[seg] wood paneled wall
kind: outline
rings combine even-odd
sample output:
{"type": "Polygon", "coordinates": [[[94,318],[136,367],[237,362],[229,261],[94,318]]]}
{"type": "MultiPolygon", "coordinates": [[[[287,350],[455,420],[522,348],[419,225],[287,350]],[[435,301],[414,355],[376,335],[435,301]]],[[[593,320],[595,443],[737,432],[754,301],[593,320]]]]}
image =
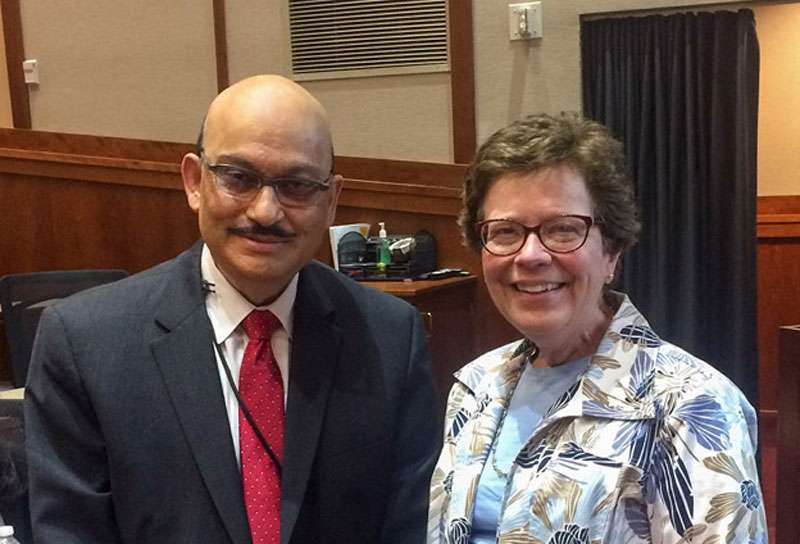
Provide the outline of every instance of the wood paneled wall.
{"type": "MultiPolygon", "coordinates": [[[[800,323],[800,196],[760,197],[758,203],[757,290],[758,309],[759,389],[759,424],[762,459],[762,483],[769,525],[774,528],[777,511],[782,511],[778,506],[776,488],[776,449],[784,448],[788,445],[779,443],[778,431],[779,423],[778,405],[785,377],[779,376],[779,326],[800,323]]],[[[777,470],[780,475],[780,460],[778,459],[777,470]]]]}
{"type": "Polygon", "coordinates": [[[781,388],[777,394],[781,416],[777,454],[777,472],[776,485],[780,498],[780,506],[777,510],[777,544],[795,544],[797,540],[796,522],[800,513],[800,452],[797,447],[797,441],[800,436],[800,365],[800,326],[795,327],[784,327],[779,331],[781,388]]]}
{"type": "Polygon", "coordinates": [[[176,153],[169,144],[161,145],[145,142],[127,143],[121,140],[46,134],[26,131],[4,130],[0,132],[0,193],[0,273],[77,268],[124,268],[133,272],[149,267],[192,243],[198,236],[196,221],[182,194],[176,153]],[[25,147],[19,148],[8,147],[15,143],[25,147]]]}
{"type": "Polygon", "coordinates": [[[800,196],[771,196],[758,198],[758,334],[759,362],[759,402],[761,410],[768,413],[764,423],[768,424],[777,407],[779,381],[778,370],[778,350],[779,326],[800,324],[800,196]]]}
{"type": "MultiPolygon", "coordinates": [[[[122,268],[134,273],[171,257],[190,246],[198,237],[196,217],[186,203],[179,172],[179,159],[192,145],[4,129],[0,129],[0,256],[0,273],[77,268],[122,268]]],[[[425,229],[436,237],[440,267],[460,267],[480,275],[480,259],[462,245],[456,223],[460,205],[459,186],[465,166],[343,157],[336,157],[336,168],[346,179],[337,214],[337,223],[385,221],[390,232],[411,233],[425,229]]],[[[516,336],[493,307],[481,282],[477,282],[475,297],[476,335],[470,341],[475,355],[516,336]]],[[[330,245],[322,244],[316,257],[331,263],[330,245]]]]}
{"type": "MultiPolygon", "coordinates": [[[[177,254],[197,240],[196,218],[185,202],[178,167],[180,158],[192,145],[2,129],[0,139],[0,274],[50,269],[112,267],[137,272],[177,254]]],[[[347,178],[337,214],[337,223],[385,221],[390,232],[412,233],[425,228],[436,236],[441,267],[459,267],[481,276],[479,257],[463,247],[455,222],[460,206],[459,187],[466,166],[345,157],[336,157],[336,169],[347,178]]],[[[778,326],[800,322],[800,197],[760,197],[758,227],[758,279],[761,410],[767,410],[766,428],[772,427],[776,408],[778,326]]],[[[495,311],[481,282],[477,283],[475,297],[475,337],[471,341],[475,355],[518,336],[495,311]]],[[[329,244],[323,244],[317,255],[322,261],[331,262],[329,244]]]]}

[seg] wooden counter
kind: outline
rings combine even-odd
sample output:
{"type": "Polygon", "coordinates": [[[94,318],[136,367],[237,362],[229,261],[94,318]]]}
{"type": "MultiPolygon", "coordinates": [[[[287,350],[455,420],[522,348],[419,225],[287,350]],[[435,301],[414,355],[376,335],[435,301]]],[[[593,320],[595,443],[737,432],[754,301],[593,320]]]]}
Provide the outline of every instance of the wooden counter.
{"type": "Polygon", "coordinates": [[[476,276],[465,276],[433,280],[407,281],[365,281],[363,284],[401,298],[418,308],[428,331],[434,375],[439,392],[442,410],[445,408],[447,395],[453,383],[453,373],[475,357],[475,333],[473,329],[476,276]]]}
{"type": "Polygon", "coordinates": [[[800,515],[800,449],[798,445],[800,441],[800,325],[779,327],[779,358],[778,417],[777,480],[776,494],[778,498],[777,509],[776,537],[777,544],[795,544],[797,540],[797,520],[800,515]]]}

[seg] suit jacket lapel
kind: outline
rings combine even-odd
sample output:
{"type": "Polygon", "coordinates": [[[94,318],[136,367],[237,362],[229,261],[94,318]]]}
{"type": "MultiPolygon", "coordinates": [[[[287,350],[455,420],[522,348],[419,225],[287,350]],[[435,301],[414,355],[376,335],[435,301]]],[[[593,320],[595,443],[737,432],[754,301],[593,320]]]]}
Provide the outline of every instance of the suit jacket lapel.
{"type": "Polygon", "coordinates": [[[201,283],[199,261],[199,245],[175,260],[175,271],[165,292],[164,301],[156,320],[165,333],[151,343],[151,348],[190,448],[209,493],[234,543],[250,543],[250,538],[242,492],[241,477],[236,462],[213,349],[211,325],[207,315],[201,283]]]}
{"type": "Polygon", "coordinates": [[[302,505],[316,452],[330,389],[335,373],[341,337],[334,320],[334,306],[326,292],[319,283],[314,270],[315,264],[305,268],[301,273],[295,305],[295,311],[285,435],[281,509],[281,543],[288,544],[302,505]]]}

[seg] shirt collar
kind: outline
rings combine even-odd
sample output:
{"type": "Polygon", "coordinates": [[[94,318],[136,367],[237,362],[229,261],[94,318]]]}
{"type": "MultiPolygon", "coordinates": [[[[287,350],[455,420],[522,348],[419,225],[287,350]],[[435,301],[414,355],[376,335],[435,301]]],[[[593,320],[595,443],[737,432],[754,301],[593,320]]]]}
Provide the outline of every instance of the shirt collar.
{"type": "Polygon", "coordinates": [[[214,261],[208,246],[204,244],[202,249],[201,260],[201,273],[203,281],[212,284],[212,289],[207,296],[206,303],[216,342],[220,345],[232,334],[242,320],[254,309],[269,310],[277,317],[290,340],[292,336],[293,308],[297,292],[298,274],[294,275],[284,291],[270,304],[263,306],[255,306],[233,287],[217,267],[214,261]]]}
{"type": "MultiPolygon", "coordinates": [[[[636,400],[630,392],[630,383],[634,378],[636,361],[647,356],[652,361],[656,359],[655,346],[647,347],[645,341],[636,341],[635,332],[625,333],[625,329],[635,326],[637,330],[650,329],[647,322],[626,295],[614,293],[615,299],[619,306],[585,373],[578,379],[579,385],[571,394],[571,398],[563,403],[559,400],[557,408],[545,419],[582,416],[588,408],[591,416],[625,420],[646,419],[654,417],[652,398],[650,394],[636,400]]],[[[507,402],[534,347],[527,339],[491,352],[464,367],[454,375],[469,390],[476,399],[500,399],[507,402]]]]}

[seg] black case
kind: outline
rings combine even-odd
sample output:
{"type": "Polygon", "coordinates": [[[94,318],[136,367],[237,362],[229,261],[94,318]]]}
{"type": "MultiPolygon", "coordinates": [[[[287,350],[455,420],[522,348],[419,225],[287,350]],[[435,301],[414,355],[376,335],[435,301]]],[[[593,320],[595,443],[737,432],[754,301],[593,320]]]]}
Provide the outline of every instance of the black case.
{"type": "MultiPolygon", "coordinates": [[[[378,251],[380,239],[374,236],[366,238],[357,232],[346,233],[340,240],[337,247],[339,267],[340,271],[354,279],[361,281],[378,280],[396,280],[413,279],[420,275],[437,269],[437,252],[435,239],[431,233],[423,230],[413,235],[415,246],[411,252],[405,255],[396,251],[392,253],[392,262],[382,270],[378,265],[378,251]]],[[[398,240],[411,237],[407,234],[394,234],[386,237],[390,245],[398,240]]]]}

